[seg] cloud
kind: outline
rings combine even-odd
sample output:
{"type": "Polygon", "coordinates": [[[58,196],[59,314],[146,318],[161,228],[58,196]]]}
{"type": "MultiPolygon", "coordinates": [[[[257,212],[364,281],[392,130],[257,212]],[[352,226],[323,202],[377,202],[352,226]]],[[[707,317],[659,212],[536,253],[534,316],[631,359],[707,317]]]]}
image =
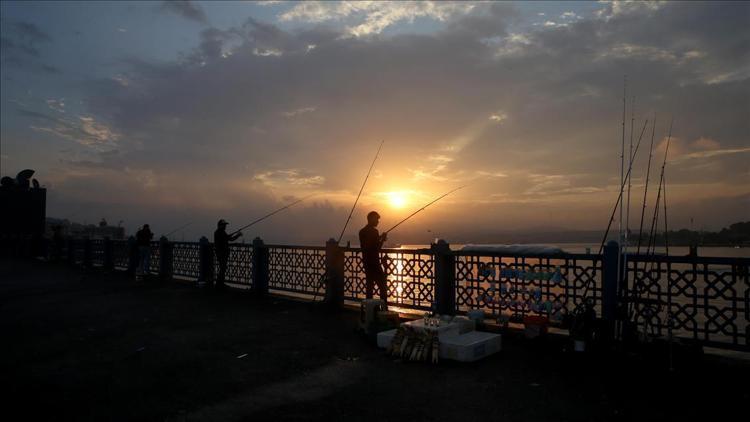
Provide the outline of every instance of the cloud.
{"type": "Polygon", "coordinates": [[[563,12],[560,16],[561,19],[567,19],[565,20],[574,19],[582,19],[584,18],[571,11],[565,11],[567,12],[563,12]]]}
{"type": "Polygon", "coordinates": [[[28,70],[50,74],[60,73],[59,69],[40,61],[41,56],[40,45],[52,43],[52,37],[39,28],[36,24],[22,21],[2,23],[2,32],[0,35],[0,62],[4,66],[11,66],[23,70],[28,70]]]}
{"type": "Polygon", "coordinates": [[[641,16],[646,16],[653,12],[657,11],[662,7],[666,6],[667,2],[662,0],[646,1],[620,0],[615,0],[611,1],[604,1],[600,2],[605,6],[601,9],[595,11],[595,16],[602,19],[609,20],[613,18],[624,17],[636,15],[641,16]]]}
{"type": "Polygon", "coordinates": [[[495,122],[499,124],[502,123],[507,120],[508,116],[504,112],[500,111],[499,111],[498,112],[491,114],[489,118],[490,120],[495,122]]]}
{"type": "Polygon", "coordinates": [[[540,24],[547,28],[555,28],[566,27],[570,24],[566,23],[560,23],[553,21],[548,20],[540,24]]]}
{"type": "Polygon", "coordinates": [[[443,2],[421,1],[385,2],[364,2],[354,1],[332,2],[308,1],[298,3],[279,15],[279,20],[283,22],[298,21],[309,23],[320,23],[330,21],[350,20],[356,22],[347,26],[346,31],[349,35],[358,37],[380,33],[387,28],[401,22],[412,22],[418,18],[427,18],[439,21],[445,21],[454,16],[469,13],[476,5],[466,2],[443,2]]]}
{"type": "Polygon", "coordinates": [[[208,19],[206,14],[200,6],[191,1],[185,0],[170,0],[162,2],[160,9],[167,12],[175,14],[189,20],[204,24],[208,24],[208,19]]]}
{"type": "Polygon", "coordinates": [[[298,109],[287,111],[282,112],[281,114],[285,117],[289,118],[297,116],[303,114],[310,113],[316,111],[316,107],[304,107],[298,109]]]}
{"type": "MultiPolygon", "coordinates": [[[[57,136],[97,150],[110,150],[115,147],[121,136],[120,134],[109,127],[108,125],[98,121],[93,116],[78,116],[77,118],[59,117],[54,117],[49,115],[28,110],[18,109],[17,113],[34,119],[44,121],[46,125],[31,124],[29,128],[38,132],[50,133],[57,136]]],[[[56,108],[60,105],[56,100],[51,100],[56,108]]]]}
{"type": "Polygon", "coordinates": [[[51,42],[52,38],[47,33],[43,31],[36,25],[32,23],[20,21],[21,22],[13,22],[9,24],[11,31],[15,33],[18,38],[24,43],[32,46],[40,43],[51,42]]]}
{"type": "MultiPolygon", "coordinates": [[[[190,201],[198,185],[212,192],[211,209],[312,191],[325,193],[332,209],[345,208],[370,163],[377,141],[388,140],[376,170],[383,176],[371,178],[373,192],[400,189],[437,193],[444,185],[469,180],[482,198],[496,193],[541,204],[538,210],[519,211],[515,224],[545,217],[598,227],[605,224],[619,177],[619,127],[623,72],[627,74],[641,114],[674,113],[678,118],[673,137],[686,140],[683,155],[715,150],[710,159],[727,164],[704,174],[687,175],[679,165],[670,170],[670,180],[693,184],[706,177],[723,182],[713,194],[735,194],[748,184],[736,169],[747,143],[750,84],[740,76],[710,85],[706,81],[715,76],[737,72],[746,64],[748,33],[739,15],[749,7],[738,3],[731,12],[711,4],[670,3],[655,10],[647,9],[614,15],[609,19],[571,19],[566,29],[538,27],[528,31],[514,24],[513,5],[479,4],[471,12],[453,14],[437,32],[396,34],[353,38],[347,27],[364,22],[365,14],[349,13],[339,31],[328,26],[302,25],[290,30],[252,19],[233,28],[206,28],[198,44],[173,63],[133,61],[122,72],[132,83],[126,86],[109,78],[90,85],[86,103],[119,138],[116,142],[122,158],[133,169],[152,169],[161,187],[190,186],[172,191],[169,202],[190,201]],[[279,51],[277,56],[258,56],[259,51],[279,51]]],[[[499,207],[477,216],[477,225],[510,210],[499,207]]],[[[657,139],[667,134],[660,114],[657,139]]],[[[646,172],[640,154],[636,177],[646,172]]],[[[34,126],[56,128],[56,122],[45,121],[34,126]]],[[[326,10],[340,5],[316,4],[326,10]]]]}
{"type": "Polygon", "coordinates": [[[717,150],[721,147],[719,142],[713,139],[705,137],[700,137],[692,143],[692,147],[696,149],[703,150],[717,150]]]}
{"type": "Polygon", "coordinates": [[[309,187],[322,185],[325,181],[325,177],[318,175],[311,174],[302,170],[296,169],[288,169],[284,170],[275,170],[262,172],[254,175],[253,179],[265,185],[275,187],[283,187],[284,185],[303,186],[309,187]]]}
{"type": "Polygon", "coordinates": [[[58,100],[56,99],[50,99],[46,100],[46,103],[50,109],[54,110],[61,113],[65,113],[65,103],[63,98],[62,98],[58,100]]]}
{"type": "Polygon", "coordinates": [[[680,162],[691,159],[710,158],[728,155],[741,154],[750,153],[750,147],[745,148],[725,149],[716,149],[694,152],[682,155],[675,160],[675,162],[680,162]]]}

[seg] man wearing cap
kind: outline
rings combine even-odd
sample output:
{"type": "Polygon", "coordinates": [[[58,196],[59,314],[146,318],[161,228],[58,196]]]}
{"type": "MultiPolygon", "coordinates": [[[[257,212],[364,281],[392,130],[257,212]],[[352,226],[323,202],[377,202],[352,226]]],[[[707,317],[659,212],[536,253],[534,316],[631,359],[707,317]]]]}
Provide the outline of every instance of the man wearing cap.
{"type": "Polygon", "coordinates": [[[373,292],[374,284],[377,284],[380,294],[381,299],[387,308],[387,279],[380,263],[380,250],[387,237],[386,233],[380,234],[376,228],[379,223],[380,216],[376,211],[371,211],[367,216],[367,225],[359,231],[360,246],[362,251],[362,260],[366,278],[366,297],[370,300],[373,296],[373,292]]]}
{"type": "Polygon", "coordinates": [[[225,287],[224,283],[226,274],[228,258],[229,258],[229,242],[233,241],[242,236],[241,232],[231,235],[227,234],[225,230],[228,224],[225,220],[220,219],[217,224],[217,229],[214,234],[214,247],[219,267],[216,283],[216,289],[221,289],[225,287]]]}

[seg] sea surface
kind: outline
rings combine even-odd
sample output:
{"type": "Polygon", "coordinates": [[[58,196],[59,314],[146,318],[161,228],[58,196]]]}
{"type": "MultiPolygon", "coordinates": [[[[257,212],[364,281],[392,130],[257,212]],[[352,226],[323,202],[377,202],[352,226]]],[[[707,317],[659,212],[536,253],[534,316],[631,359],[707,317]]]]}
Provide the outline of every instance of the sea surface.
{"type": "MultiPolygon", "coordinates": [[[[737,257],[750,258],[750,248],[718,247],[707,246],[703,247],[698,247],[698,256],[713,257],[737,257]]],[[[542,244],[540,245],[557,247],[568,253],[597,253],[601,245],[592,243],[559,243],[557,244],[542,244]]],[[[669,256],[682,256],[687,255],[689,251],[689,247],[685,246],[669,246],[669,256]]],[[[423,245],[401,245],[400,249],[407,249],[428,248],[431,246],[422,244],[423,245]]],[[[666,248],[662,246],[656,248],[656,254],[666,254],[666,248]]],[[[465,244],[452,244],[451,249],[456,250],[460,250],[465,244]]],[[[629,253],[635,254],[637,247],[632,245],[628,250],[629,253]]],[[[645,247],[641,246],[641,253],[645,253],[645,247]]]]}

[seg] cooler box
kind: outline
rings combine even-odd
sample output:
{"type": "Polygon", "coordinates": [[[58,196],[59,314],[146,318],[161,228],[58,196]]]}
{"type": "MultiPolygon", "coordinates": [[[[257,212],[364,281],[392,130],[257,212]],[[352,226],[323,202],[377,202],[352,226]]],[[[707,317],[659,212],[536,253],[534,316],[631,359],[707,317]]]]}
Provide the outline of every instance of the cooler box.
{"type": "Polygon", "coordinates": [[[397,330],[393,328],[392,330],[384,331],[377,333],[377,346],[380,348],[388,348],[390,345],[394,337],[397,330]]]}
{"type": "Polygon", "coordinates": [[[432,331],[437,333],[441,341],[445,335],[459,335],[461,326],[456,323],[449,323],[441,322],[440,326],[426,326],[423,319],[418,319],[412,321],[406,322],[401,325],[407,326],[417,331],[432,331]]]}
{"type": "Polygon", "coordinates": [[[440,337],[440,350],[439,357],[442,359],[449,359],[464,362],[472,362],[483,358],[498,352],[501,348],[501,336],[498,334],[476,331],[472,331],[464,334],[445,335],[440,337]]]}

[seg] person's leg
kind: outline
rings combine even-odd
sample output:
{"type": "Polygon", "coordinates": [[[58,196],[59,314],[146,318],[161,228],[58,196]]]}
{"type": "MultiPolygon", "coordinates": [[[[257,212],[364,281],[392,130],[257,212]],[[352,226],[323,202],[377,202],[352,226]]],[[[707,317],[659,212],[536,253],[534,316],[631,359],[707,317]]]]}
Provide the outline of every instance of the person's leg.
{"type": "Polygon", "coordinates": [[[366,297],[367,299],[371,299],[373,298],[373,294],[374,282],[372,275],[366,272],[365,276],[366,280],[365,281],[365,289],[366,297]]]}
{"type": "Polygon", "coordinates": [[[381,273],[378,277],[377,279],[378,287],[380,291],[380,297],[384,304],[386,308],[387,306],[387,299],[388,295],[387,282],[387,278],[385,274],[381,273]]]}
{"type": "Polygon", "coordinates": [[[144,247],[140,246],[139,246],[138,250],[139,256],[138,265],[136,271],[137,276],[142,276],[145,272],[145,264],[146,258],[145,251],[144,247]]]}
{"type": "Polygon", "coordinates": [[[144,248],[144,274],[148,275],[150,272],[151,253],[150,246],[148,246],[144,248]]]}
{"type": "Polygon", "coordinates": [[[221,255],[219,258],[219,270],[216,287],[219,288],[225,287],[224,286],[225,279],[227,267],[228,256],[221,255]]]}

